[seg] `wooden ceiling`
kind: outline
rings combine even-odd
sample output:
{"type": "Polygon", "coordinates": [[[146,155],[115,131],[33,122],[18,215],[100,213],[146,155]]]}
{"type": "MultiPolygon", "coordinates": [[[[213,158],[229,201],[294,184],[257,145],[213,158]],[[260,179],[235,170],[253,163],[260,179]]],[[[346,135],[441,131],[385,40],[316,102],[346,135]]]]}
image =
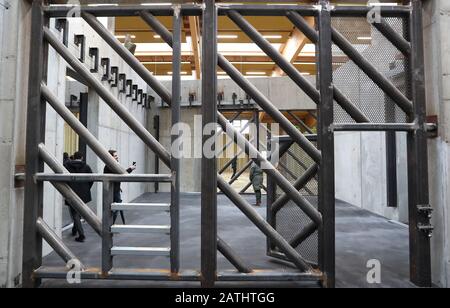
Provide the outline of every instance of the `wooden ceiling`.
{"type": "MultiPolygon", "coordinates": [[[[246,17],[247,21],[251,23],[262,35],[269,36],[268,40],[275,45],[286,58],[302,73],[314,75],[316,72],[314,48],[301,32],[297,30],[286,17],[246,17]]],[[[262,54],[256,54],[244,53],[240,46],[248,48],[250,44],[255,45],[228,17],[220,16],[218,22],[219,48],[230,49],[225,55],[244,75],[250,72],[270,76],[281,76],[282,72],[277,67],[270,58],[262,54]]],[[[115,35],[122,36],[128,34],[132,35],[134,44],[150,43],[151,52],[137,52],[137,56],[154,75],[167,75],[172,71],[170,50],[151,28],[139,17],[117,17],[115,23],[115,35]]],[[[196,70],[199,74],[201,61],[199,54],[195,49],[199,50],[199,45],[194,43],[195,37],[200,37],[201,27],[201,18],[193,17],[184,17],[182,42],[187,44],[190,50],[183,52],[182,71],[187,75],[192,75],[196,70]],[[186,37],[194,39],[187,41],[186,37]]],[[[356,25],[354,20],[349,22],[348,28],[352,30],[350,40],[355,43],[362,43],[358,38],[371,36],[370,26],[364,19],[356,25]]],[[[158,20],[170,30],[172,29],[172,17],[158,17],[158,20]]],[[[366,4],[368,0],[353,0],[351,1],[333,1],[337,4],[366,4]]],[[[346,57],[340,56],[334,59],[335,67],[340,66],[336,63],[343,63],[347,61],[346,57]]],[[[271,0],[270,3],[280,2],[295,3],[312,3],[308,1],[283,1],[271,0]]],[[[248,1],[229,0],[216,2],[239,3],[247,3],[248,1]]],[[[117,2],[126,3],[152,2],[150,1],[129,1],[123,0],[117,2]]],[[[314,20],[310,18],[309,23],[314,26],[314,20]]],[[[384,0],[379,2],[396,2],[391,0],[384,0]]],[[[180,1],[185,3],[194,1],[180,1]]]]}

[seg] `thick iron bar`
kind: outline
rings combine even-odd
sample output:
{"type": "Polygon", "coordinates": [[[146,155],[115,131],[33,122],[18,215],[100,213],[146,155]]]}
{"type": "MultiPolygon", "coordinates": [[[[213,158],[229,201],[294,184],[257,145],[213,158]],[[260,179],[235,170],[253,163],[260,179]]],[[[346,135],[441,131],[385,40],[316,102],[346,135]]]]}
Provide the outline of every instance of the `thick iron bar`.
{"type": "MultiPolygon", "coordinates": [[[[219,16],[225,16],[230,11],[237,10],[242,16],[285,16],[286,10],[295,11],[303,16],[317,16],[317,7],[310,5],[285,5],[281,6],[277,5],[239,5],[218,5],[218,12],[219,16]]],[[[156,16],[173,16],[173,8],[169,5],[156,5],[151,8],[139,5],[107,6],[96,7],[88,6],[81,6],[83,12],[91,14],[97,17],[115,17],[138,16],[140,11],[149,10],[156,16]]],[[[337,6],[331,9],[331,13],[333,17],[365,17],[374,8],[369,6],[337,6]]],[[[383,17],[390,17],[407,16],[410,11],[409,6],[383,6],[379,8],[383,17]]],[[[45,12],[48,17],[54,18],[61,17],[66,17],[73,7],[61,6],[45,6],[45,12]]],[[[185,4],[182,7],[182,12],[184,16],[202,16],[202,10],[199,5],[185,4]]]]}
{"type": "MultiPolygon", "coordinates": [[[[339,105],[357,122],[363,123],[371,121],[346,97],[344,93],[337,88],[338,87],[333,86],[333,94],[334,98],[339,105]]],[[[312,28],[308,24],[301,15],[294,11],[289,11],[285,14],[290,20],[312,43],[317,44],[319,37],[318,33],[312,28]]]]}
{"type": "Polygon", "coordinates": [[[355,123],[335,123],[330,127],[334,131],[389,131],[393,132],[398,131],[412,132],[416,131],[419,127],[417,123],[355,123]]]}
{"type": "Polygon", "coordinates": [[[63,260],[67,264],[70,260],[78,261],[82,267],[84,267],[79,260],[74,254],[64,243],[53,230],[40,216],[36,223],[38,232],[43,238],[55,251],[63,260]]]}
{"type": "Polygon", "coordinates": [[[171,168],[172,172],[171,195],[171,205],[170,212],[171,226],[170,237],[171,245],[170,256],[171,272],[174,274],[178,273],[180,269],[180,260],[179,256],[180,246],[179,227],[180,213],[179,209],[180,201],[180,155],[181,149],[173,146],[177,141],[181,133],[179,125],[180,125],[180,117],[181,111],[180,107],[181,87],[181,38],[182,18],[179,5],[174,8],[173,25],[173,42],[172,85],[172,101],[171,106],[172,128],[171,142],[172,142],[171,168]],[[176,127],[175,131],[172,130],[176,127]]]}
{"type": "Polygon", "coordinates": [[[273,241],[280,250],[286,254],[289,258],[300,270],[305,271],[310,271],[310,266],[303,259],[275,229],[262,217],[258,213],[245,199],[240,196],[219,174],[218,179],[218,185],[221,190],[262,232],[273,241]]]}
{"type": "MultiPolygon", "coordinates": [[[[56,171],[57,169],[53,168],[54,172],[66,172],[62,174],[37,173],[34,177],[36,181],[44,181],[67,182],[101,182],[105,181],[116,182],[141,183],[169,183],[173,180],[171,174],[102,174],[104,173],[98,174],[91,173],[87,174],[77,173],[76,174],[70,173],[69,174],[67,170],[63,169],[63,171],[56,171]]],[[[59,160],[55,162],[59,164],[59,160]]],[[[62,168],[62,165],[57,165],[62,168]]]]}
{"type": "Polygon", "coordinates": [[[45,132],[46,104],[41,95],[41,82],[46,80],[47,72],[46,72],[48,53],[48,47],[43,38],[43,28],[48,24],[48,20],[44,15],[42,8],[42,1],[33,1],[31,10],[30,57],[30,66],[28,84],[27,121],[26,148],[26,167],[23,235],[22,286],[26,288],[37,287],[40,283],[40,279],[33,279],[33,271],[41,266],[42,262],[42,238],[37,231],[36,221],[39,217],[43,217],[43,183],[34,181],[33,175],[44,170],[44,163],[40,158],[37,149],[40,142],[45,142],[45,132]]]}
{"type": "Polygon", "coordinates": [[[409,56],[411,52],[411,44],[402,36],[393,29],[392,28],[384,19],[381,19],[380,22],[375,22],[371,24],[381,33],[400,51],[406,56],[409,56]]]}
{"type": "Polygon", "coordinates": [[[218,122],[230,137],[242,148],[244,148],[248,156],[262,165],[263,171],[273,177],[273,178],[283,191],[285,191],[300,208],[319,226],[322,222],[322,218],[320,214],[290,183],[267,159],[263,157],[249,141],[245,137],[238,133],[236,129],[229,123],[223,115],[219,115],[218,122]]]}
{"type": "Polygon", "coordinates": [[[238,271],[242,273],[250,273],[253,271],[242,259],[228,244],[219,237],[217,241],[217,247],[219,252],[234,266],[235,266],[238,271]]]}
{"type": "MultiPolygon", "coordinates": [[[[68,184],[64,183],[57,182],[51,181],[52,185],[60,192],[65,199],[89,224],[101,237],[102,235],[102,224],[95,214],[81,199],[69,186],[68,184]]],[[[46,164],[56,173],[69,173],[58,160],[47,150],[43,144],[38,145],[38,151],[36,151],[46,164]]]]}
{"type": "Polygon", "coordinates": [[[170,166],[170,154],[145,128],[141,123],[137,121],[124,105],[120,103],[118,99],[109,91],[104,87],[100,81],[96,79],[84,65],[65,47],[51,31],[48,27],[44,27],[44,36],[47,41],[66,61],[76,72],[78,72],[99,95],[113,110],[136,134],[142,141],[154,151],[167,166],[170,166]]]}
{"type": "Polygon", "coordinates": [[[93,28],[108,45],[115,50],[118,55],[148,84],[163,100],[163,101],[169,102],[171,97],[169,91],[156,80],[156,79],[140,61],[122,44],[117,40],[111,32],[98,21],[96,17],[88,13],[82,12],[81,15],[84,20],[93,28]]]}
{"type": "Polygon", "coordinates": [[[217,29],[217,12],[215,0],[204,1],[203,21],[202,50],[202,118],[203,134],[202,147],[201,200],[201,265],[202,287],[210,288],[213,287],[217,278],[217,167],[217,162],[215,152],[215,143],[217,123],[217,29]],[[205,146],[210,148],[212,153],[206,153],[205,146]]]}
{"type": "Polygon", "coordinates": [[[268,114],[289,134],[292,138],[312,159],[320,164],[321,154],[317,149],[275,106],[252,84],[243,76],[241,72],[228,61],[224,56],[219,54],[218,57],[220,67],[260,106],[268,114]]]}
{"type": "MultiPolygon", "coordinates": [[[[302,189],[308,182],[314,178],[318,171],[318,165],[314,164],[314,165],[307,169],[303,175],[294,182],[293,186],[298,190],[302,189]]],[[[284,193],[277,199],[272,203],[271,207],[272,215],[276,215],[276,214],[282,207],[286,205],[286,203],[290,200],[289,196],[285,193],[284,193]]]]}
{"type": "Polygon", "coordinates": [[[102,200],[103,204],[102,211],[102,260],[101,264],[102,268],[102,276],[107,277],[110,271],[113,267],[113,258],[111,252],[113,245],[113,235],[111,231],[111,227],[113,223],[113,214],[111,208],[112,204],[114,201],[114,183],[108,181],[104,181],[102,187],[102,200]]]}
{"type": "Polygon", "coordinates": [[[343,35],[336,30],[337,29],[332,28],[332,40],[364,73],[388,95],[407,115],[413,114],[413,107],[411,101],[389,80],[380,72],[379,72],[375,66],[366,59],[364,57],[343,35]]]}
{"type": "Polygon", "coordinates": [[[64,104],[60,102],[56,96],[50,91],[46,85],[42,84],[41,89],[42,95],[46,100],[52,107],[66,122],[80,137],[80,139],[83,139],[89,146],[105,164],[109,166],[114,172],[121,174],[127,174],[126,170],[112,157],[108,151],[97,139],[74,115],[64,104]]]}
{"type": "Polygon", "coordinates": [[[319,103],[320,95],[316,88],[303,76],[300,73],[286,58],[284,58],[278,50],[274,48],[272,44],[266,39],[248,22],[236,11],[228,11],[228,17],[253,41],[290,77],[315,103],[319,103]]]}
{"type": "Polygon", "coordinates": [[[318,108],[319,119],[318,128],[318,144],[323,154],[323,158],[319,168],[319,197],[318,206],[323,218],[323,223],[319,228],[319,268],[324,274],[324,279],[323,283],[325,287],[335,287],[335,179],[334,156],[334,133],[329,129],[334,120],[333,111],[333,97],[332,74],[333,70],[332,63],[332,36],[331,17],[329,9],[330,4],[328,0],[320,0],[321,9],[317,21],[319,32],[319,38],[317,46],[317,50],[319,50],[318,72],[319,76],[319,90],[321,94],[321,102],[318,108]]]}
{"type": "MultiPolygon", "coordinates": [[[[316,162],[320,162],[320,152],[282,113],[252,84],[223,56],[219,54],[218,57],[218,64],[242,89],[276,121],[281,124],[280,125],[293,139],[296,142],[303,148],[305,152],[313,158],[316,162]]],[[[173,40],[172,35],[155,17],[150,14],[146,14],[146,19],[153,19],[149,26],[152,27],[152,24],[160,24],[155,28],[153,28],[161,37],[167,39],[166,43],[173,48],[173,40]]]]}
{"type": "Polygon", "coordinates": [[[432,282],[431,278],[430,233],[425,229],[424,231],[420,229],[430,227],[430,223],[429,212],[419,210],[422,207],[429,207],[428,166],[427,134],[425,126],[426,120],[426,101],[425,92],[423,30],[422,11],[422,2],[419,0],[412,0],[412,9],[409,24],[409,31],[411,39],[412,50],[410,59],[412,82],[412,97],[414,108],[414,116],[411,115],[410,121],[414,120],[419,125],[419,129],[415,132],[409,132],[407,138],[408,160],[408,179],[409,213],[410,247],[410,274],[412,282],[421,287],[431,287],[432,282]]]}

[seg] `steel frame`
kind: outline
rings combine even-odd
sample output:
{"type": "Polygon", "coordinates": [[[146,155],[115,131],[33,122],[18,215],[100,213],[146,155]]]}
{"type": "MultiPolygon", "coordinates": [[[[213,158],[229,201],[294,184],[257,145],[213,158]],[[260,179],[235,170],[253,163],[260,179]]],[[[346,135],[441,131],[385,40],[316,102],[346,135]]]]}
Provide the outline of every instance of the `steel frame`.
{"type": "MultiPolygon", "coordinates": [[[[427,135],[423,73],[423,45],[420,0],[412,0],[410,5],[380,7],[382,17],[402,17],[409,20],[409,42],[395,34],[385,23],[376,27],[402,52],[410,56],[412,83],[411,100],[403,95],[352,47],[331,25],[332,17],[364,17],[373,8],[357,6],[334,7],[326,0],[319,0],[316,5],[287,6],[265,5],[221,5],[209,0],[200,5],[130,6],[81,6],[81,16],[171,108],[173,124],[179,122],[180,108],[179,96],[181,83],[180,70],[181,16],[202,16],[205,27],[203,31],[202,106],[203,124],[219,123],[223,129],[256,162],[271,165],[251,143],[235,130],[217,108],[217,64],[221,67],[247,94],[289,134],[291,141],[297,143],[317,164],[292,186],[275,168],[264,170],[274,182],[268,189],[270,195],[277,184],[286,192],[281,201],[270,200],[270,204],[292,199],[314,222],[302,230],[293,242],[289,243],[238,194],[216,171],[216,158],[204,156],[202,160],[201,231],[201,273],[179,270],[179,163],[103,86],[48,28],[49,18],[65,18],[71,7],[42,6],[43,0],[34,0],[32,7],[32,21],[27,129],[27,158],[24,224],[23,287],[38,287],[41,278],[65,278],[65,271],[42,268],[42,240],[46,239],[64,260],[76,257],[48,229],[42,219],[43,181],[50,181],[96,230],[103,239],[102,269],[86,271],[82,275],[88,279],[123,279],[190,280],[200,281],[203,287],[213,287],[216,281],[287,280],[320,280],[323,286],[333,287],[335,283],[334,130],[371,130],[408,131],[408,148],[411,280],[419,286],[431,286],[429,233],[429,218],[425,209],[429,209],[427,166],[427,135]],[[112,192],[111,183],[117,181],[148,181],[171,180],[172,186],[171,274],[163,273],[159,270],[121,271],[113,268],[111,256],[110,207],[112,192]],[[172,171],[171,176],[155,179],[154,175],[129,176],[108,154],[86,128],[74,121],[45,85],[47,56],[50,44],[71,66],[157,155],[172,171]],[[228,16],[284,70],[289,77],[318,104],[318,149],[224,57],[217,52],[217,16],[228,16]],[[239,258],[231,248],[217,236],[217,186],[282,252],[285,258],[296,265],[300,272],[291,274],[276,272],[256,273],[239,258]],[[408,114],[410,125],[375,125],[332,84],[332,40],[408,114]],[[119,43],[95,18],[105,16],[140,16],[172,47],[174,55],[172,93],[150,74],[140,62],[119,43]],[[309,84],[291,65],[278,54],[244,18],[244,16],[286,16],[318,46],[318,90],[309,84]],[[120,175],[115,176],[87,175],[65,175],[66,171],[45,148],[45,110],[47,102],[68,122],[103,161],[120,175]],[[98,180],[104,183],[104,217],[101,223],[68,186],[67,181],[79,181],[98,180]],[[316,270],[292,248],[317,229],[319,230],[319,261],[316,270]],[[319,174],[319,207],[318,211],[297,191],[317,170],[319,174]],[[333,99],[359,123],[348,126],[333,124],[333,99]],[[241,273],[217,273],[217,250],[223,253],[241,273]],[[173,16],[174,24],[173,34],[158,23],[154,16],[173,16]],[[313,16],[317,19],[318,31],[302,23],[303,16],[313,16]],[[56,174],[43,174],[44,161],[56,174]]],[[[214,130],[203,139],[215,136],[214,130]]]]}

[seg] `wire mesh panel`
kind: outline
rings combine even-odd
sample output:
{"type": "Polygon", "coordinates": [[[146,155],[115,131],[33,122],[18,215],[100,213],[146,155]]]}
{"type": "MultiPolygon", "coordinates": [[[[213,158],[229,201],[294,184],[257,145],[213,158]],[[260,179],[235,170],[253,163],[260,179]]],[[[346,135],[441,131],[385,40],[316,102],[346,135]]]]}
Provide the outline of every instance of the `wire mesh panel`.
{"type": "MultiPolygon", "coordinates": [[[[288,201],[274,216],[273,222],[275,228],[290,244],[300,232],[307,226],[313,222],[293,201],[288,201]]],[[[304,175],[306,170],[314,165],[313,159],[304,152],[297,144],[293,144],[285,154],[280,157],[279,171],[293,184],[298,179],[304,175]]],[[[314,264],[318,263],[318,231],[316,231],[295,248],[298,253],[308,261],[314,264]]],[[[318,184],[317,177],[313,177],[299,192],[317,209],[318,199],[318,184]]],[[[276,186],[274,201],[282,196],[284,191],[276,186]]],[[[278,252],[275,247],[274,251],[278,252]]]]}
{"type": "MultiPolygon", "coordinates": [[[[355,49],[377,69],[381,74],[395,85],[404,96],[409,97],[409,87],[408,73],[409,60],[381,33],[364,18],[346,17],[332,18],[332,26],[349,41],[355,49]],[[370,36],[362,34],[370,32],[370,36]]],[[[335,68],[333,74],[333,82],[373,123],[406,123],[406,115],[382,90],[337,46],[333,44],[333,64],[335,68]]],[[[404,18],[383,18],[392,29],[404,38],[406,34],[404,18]]],[[[335,102],[335,123],[352,123],[355,121],[335,102]]]]}

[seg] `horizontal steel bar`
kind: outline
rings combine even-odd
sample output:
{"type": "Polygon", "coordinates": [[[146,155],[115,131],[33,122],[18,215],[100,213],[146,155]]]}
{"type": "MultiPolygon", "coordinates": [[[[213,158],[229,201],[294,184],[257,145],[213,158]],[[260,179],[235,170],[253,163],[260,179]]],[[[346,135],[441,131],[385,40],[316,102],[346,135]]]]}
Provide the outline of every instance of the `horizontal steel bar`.
{"type": "MultiPolygon", "coordinates": [[[[128,269],[114,268],[109,272],[107,276],[104,276],[99,268],[89,268],[80,273],[81,280],[124,280],[147,281],[161,281],[182,282],[191,281],[195,282],[200,281],[201,277],[199,271],[189,270],[185,270],[181,271],[177,274],[171,274],[170,271],[154,269],[128,269]]],[[[224,271],[218,272],[218,281],[272,281],[276,282],[287,281],[319,281],[323,279],[323,275],[319,272],[305,273],[278,271],[255,269],[254,272],[246,274],[233,271],[224,271]]],[[[34,272],[34,277],[40,279],[67,279],[68,269],[61,267],[41,267],[34,272]]]]}
{"type": "MultiPolygon", "coordinates": [[[[318,12],[316,6],[296,5],[222,5],[218,4],[218,14],[222,16],[226,15],[231,10],[235,10],[244,16],[284,16],[286,11],[295,11],[304,16],[316,16],[318,12]]],[[[120,6],[102,6],[96,7],[84,6],[80,7],[81,11],[92,14],[97,17],[116,17],[137,16],[143,11],[148,11],[157,16],[173,16],[173,9],[171,5],[152,6],[128,5],[120,6]]],[[[339,6],[331,8],[330,12],[333,17],[365,17],[374,8],[365,6],[339,6]]],[[[410,12],[410,6],[386,6],[380,8],[381,15],[385,17],[398,17],[407,16],[410,12]]],[[[73,7],[61,6],[45,6],[44,11],[48,17],[52,18],[63,17],[67,17],[73,7]]],[[[202,16],[202,8],[198,5],[181,5],[182,16],[202,16]]]]}
{"type": "Polygon", "coordinates": [[[169,234],[170,232],[170,225],[112,225],[111,228],[111,233],[118,234],[137,234],[158,233],[169,234]]]}
{"type": "Polygon", "coordinates": [[[411,123],[379,123],[381,124],[373,123],[361,123],[357,124],[351,123],[340,123],[336,124],[332,124],[330,128],[333,131],[403,131],[410,132],[415,131],[420,128],[417,124],[411,123]]]}
{"type": "Polygon", "coordinates": [[[155,211],[170,211],[170,206],[172,206],[168,203],[113,203],[111,206],[111,210],[116,211],[116,210],[129,211],[136,210],[155,211]]]}
{"type": "Polygon", "coordinates": [[[111,255],[114,256],[169,256],[170,254],[170,248],[166,247],[132,247],[114,246],[111,250],[111,255]]]}
{"type": "Polygon", "coordinates": [[[319,272],[302,273],[294,272],[279,271],[261,270],[256,270],[253,272],[248,274],[231,272],[227,271],[219,272],[217,278],[218,281],[312,281],[320,281],[324,276],[319,272]]]}
{"type": "Polygon", "coordinates": [[[34,176],[36,181],[44,181],[67,182],[101,182],[105,181],[116,182],[133,182],[138,183],[151,182],[149,183],[158,182],[171,182],[171,175],[157,174],[123,174],[125,175],[117,174],[81,174],[83,173],[72,174],[68,173],[64,174],[58,174],[38,173],[34,176]]]}
{"type": "MultiPolygon", "coordinates": [[[[79,274],[81,279],[90,280],[135,280],[158,281],[200,281],[200,273],[196,271],[190,270],[181,271],[177,274],[170,273],[170,270],[160,269],[128,269],[114,268],[109,272],[107,276],[103,275],[100,268],[88,268],[79,274]]],[[[34,272],[34,277],[44,279],[67,279],[68,270],[63,267],[41,267],[34,272]]]]}

